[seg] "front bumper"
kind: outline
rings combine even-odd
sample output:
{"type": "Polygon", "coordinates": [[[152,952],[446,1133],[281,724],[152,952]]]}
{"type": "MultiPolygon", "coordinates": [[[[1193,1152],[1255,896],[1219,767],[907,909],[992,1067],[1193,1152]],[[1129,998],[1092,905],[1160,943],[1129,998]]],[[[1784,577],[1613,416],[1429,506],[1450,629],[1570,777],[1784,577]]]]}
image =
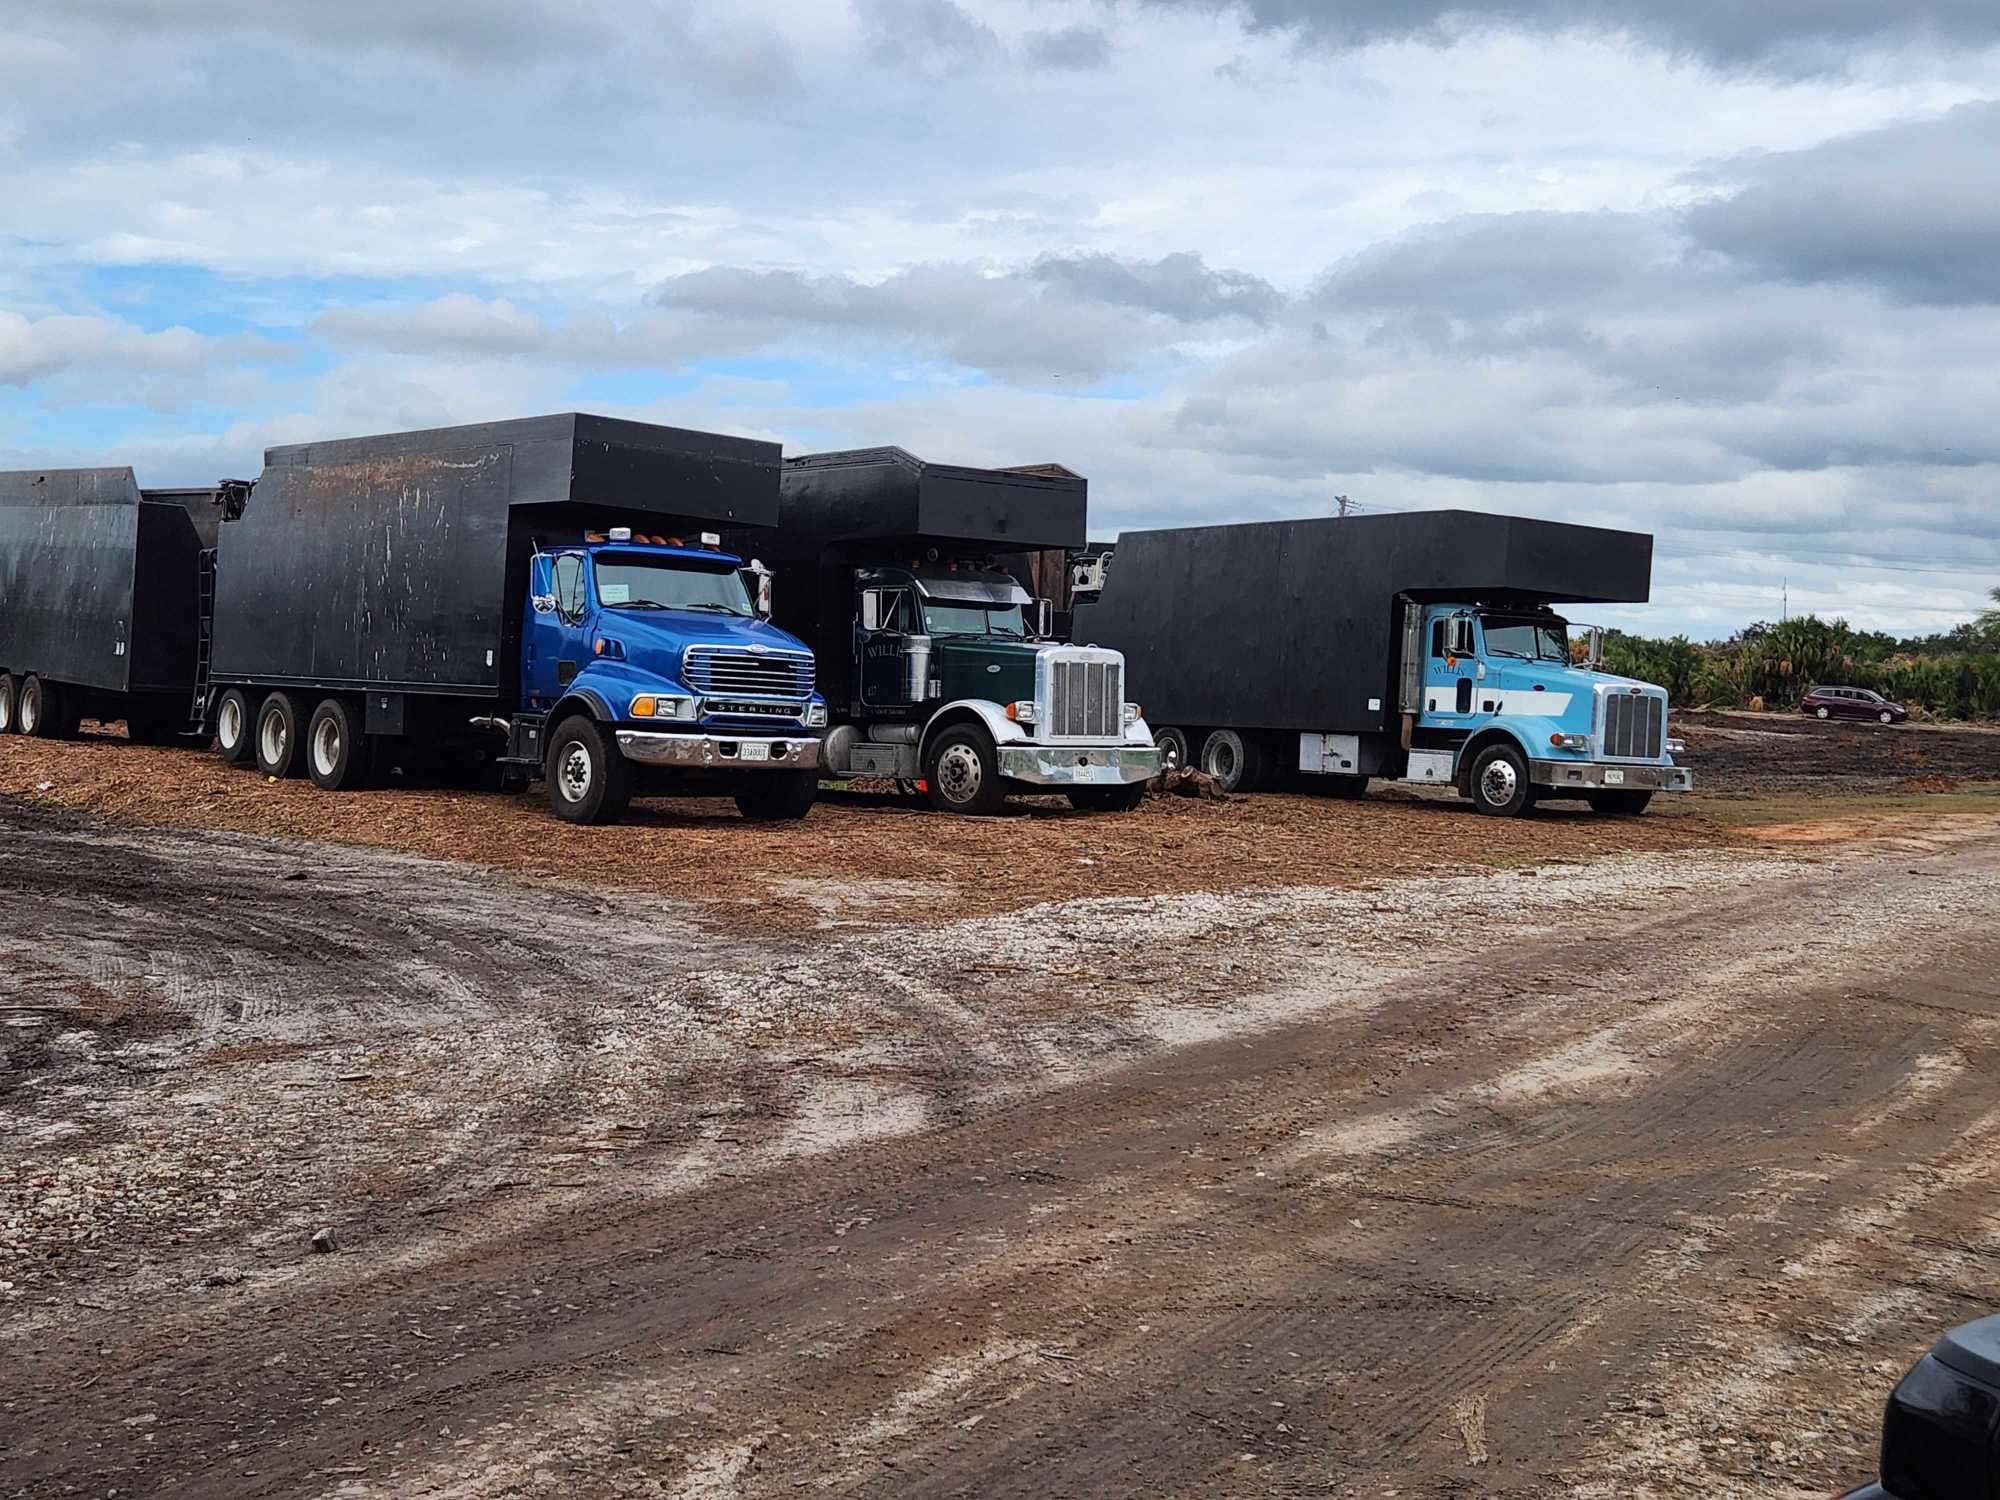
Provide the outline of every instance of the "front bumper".
{"type": "Polygon", "coordinates": [[[620,752],[634,763],[677,768],[753,771],[796,771],[817,769],[820,761],[820,739],[811,733],[785,736],[746,735],[723,733],[670,733],[619,729],[615,736],[620,752]],[[764,746],[765,758],[752,760],[744,757],[744,746],[764,746]]]}
{"type": "Polygon", "coordinates": [[[1149,780],[1160,772],[1160,752],[1151,745],[1070,745],[1006,744],[998,747],[999,771],[1005,779],[1040,785],[1083,786],[1118,786],[1149,780]]]}
{"type": "Polygon", "coordinates": [[[1531,761],[1530,780],[1535,786],[1584,791],[1602,789],[1616,789],[1673,792],[1691,792],[1694,784],[1691,770],[1677,766],[1609,764],[1591,761],[1544,760],[1531,761]]]}

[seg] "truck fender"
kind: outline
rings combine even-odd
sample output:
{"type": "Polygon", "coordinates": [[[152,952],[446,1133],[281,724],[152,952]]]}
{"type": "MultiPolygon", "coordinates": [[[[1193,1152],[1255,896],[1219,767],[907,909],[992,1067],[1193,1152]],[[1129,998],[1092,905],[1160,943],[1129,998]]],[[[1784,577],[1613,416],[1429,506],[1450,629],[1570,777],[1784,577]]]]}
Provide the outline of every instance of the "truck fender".
{"type": "Polygon", "coordinates": [[[1026,741],[1029,737],[1022,727],[1007,718],[999,705],[985,700],[956,700],[942,706],[925,725],[918,747],[918,764],[924,764],[930,742],[942,730],[966,722],[977,722],[990,734],[996,746],[1026,741]]]}
{"type": "Polygon", "coordinates": [[[1473,765],[1479,755],[1494,744],[1506,744],[1518,751],[1525,761],[1533,759],[1533,752],[1512,727],[1488,726],[1476,732],[1460,747],[1455,768],[1456,780],[1461,794],[1470,796],[1469,776],[1473,765]]]}
{"type": "Polygon", "coordinates": [[[614,716],[602,695],[592,687],[573,687],[550,711],[547,717],[548,725],[553,726],[572,714],[581,712],[599,722],[611,722],[614,716]]]}

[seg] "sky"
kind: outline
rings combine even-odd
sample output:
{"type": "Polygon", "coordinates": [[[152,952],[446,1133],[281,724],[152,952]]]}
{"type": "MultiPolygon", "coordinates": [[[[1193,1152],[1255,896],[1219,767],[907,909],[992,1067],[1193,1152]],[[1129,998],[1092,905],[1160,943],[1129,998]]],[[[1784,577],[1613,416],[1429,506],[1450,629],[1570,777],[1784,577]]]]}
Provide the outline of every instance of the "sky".
{"type": "Polygon", "coordinates": [[[266,445],[576,409],[768,438],[794,453],[887,442],[958,464],[1061,462],[1089,477],[1093,531],[1331,513],[1342,495],[1363,513],[1453,506],[1641,529],[1657,536],[1653,603],[1591,611],[1602,624],[1708,638],[1805,610],[1900,634],[1946,629],[1975,613],[2000,572],[2000,4],[1978,0],[1078,0],[342,0],[69,0],[0,15],[0,468],[130,463],[145,486],[255,475],[266,445]]]}

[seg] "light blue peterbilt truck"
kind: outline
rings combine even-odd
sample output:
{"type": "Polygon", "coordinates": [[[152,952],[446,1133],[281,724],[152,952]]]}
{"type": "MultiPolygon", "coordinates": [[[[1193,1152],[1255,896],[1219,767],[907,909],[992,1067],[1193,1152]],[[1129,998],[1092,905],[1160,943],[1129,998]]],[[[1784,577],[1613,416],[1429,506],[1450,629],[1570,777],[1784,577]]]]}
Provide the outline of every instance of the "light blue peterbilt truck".
{"type": "Polygon", "coordinates": [[[1649,596],[1652,538],[1639,533],[1461,511],[1436,511],[1132,532],[1079,569],[1071,638],[1121,650],[1165,765],[1197,765],[1229,790],[1255,790],[1291,773],[1318,779],[1332,792],[1359,796],[1372,778],[1454,788],[1483,813],[1514,817],[1544,800],[1577,799],[1603,814],[1637,814],[1658,794],[1691,791],[1692,773],[1676,763],[1665,690],[1599,670],[1595,630],[1579,663],[1561,603],[1643,602],[1649,596]]]}

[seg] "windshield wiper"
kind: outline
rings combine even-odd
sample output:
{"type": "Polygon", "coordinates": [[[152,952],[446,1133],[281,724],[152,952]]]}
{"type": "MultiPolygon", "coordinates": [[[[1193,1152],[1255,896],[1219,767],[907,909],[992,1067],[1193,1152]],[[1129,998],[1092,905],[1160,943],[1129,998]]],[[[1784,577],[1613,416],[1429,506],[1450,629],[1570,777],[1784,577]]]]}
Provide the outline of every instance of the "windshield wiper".
{"type": "Polygon", "coordinates": [[[629,609],[658,609],[665,610],[673,607],[657,601],[649,600],[633,600],[607,605],[607,608],[616,610],[629,609]]]}
{"type": "Polygon", "coordinates": [[[1487,649],[1488,654],[1523,660],[1532,660],[1537,659],[1526,653],[1499,647],[1488,644],[1487,649]]]}
{"type": "Polygon", "coordinates": [[[712,602],[702,602],[671,606],[661,606],[695,611],[703,611],[727,613],[739,617],[748,617],[745,611],[724,604],[712,602]]]}

